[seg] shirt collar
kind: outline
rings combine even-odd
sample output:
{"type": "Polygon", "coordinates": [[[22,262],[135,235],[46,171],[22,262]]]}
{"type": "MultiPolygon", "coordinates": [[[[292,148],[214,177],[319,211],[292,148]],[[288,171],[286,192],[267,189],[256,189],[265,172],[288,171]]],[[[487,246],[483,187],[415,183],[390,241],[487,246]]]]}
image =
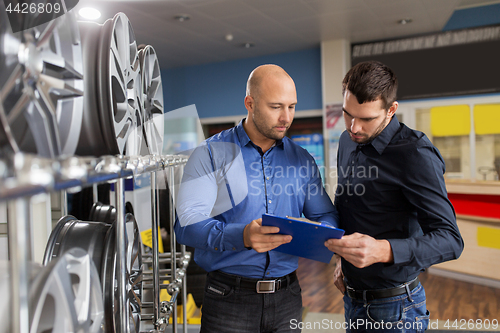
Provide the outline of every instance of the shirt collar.
{"type": "MultiPolygon", "coordinates": [[[[256,147],[257,147],[250,139],[247,134],[243,126],[243,124],[246,119],[247,118],[243,118],[236,127],[236,134],[237,132],[239,142],[242,147],[245,146],[250,143],[256,147]]],[[[281,139],[276,141],[273,147],[276,146],[283,148],[281,149],[284,149],[284,141],[285,140],[281,139]]]]}
{"type": "Polygon", "coordinates": [[[236,134],[237,132],[239,142],[242,147],[246,146],[251,141],[243,127],[243,122],[244,122],[246,118],[243,118],[236,127],[236,134]]]}
{"type": "Polygon", "coordinates": [[[395,114],[389,123],[377,137],[373,141],[372,139],[371,145],[375,148],[377,152],[381,155],[390,142],[393,137],[398,130],[400,126],[399,122],[395,114]]]}

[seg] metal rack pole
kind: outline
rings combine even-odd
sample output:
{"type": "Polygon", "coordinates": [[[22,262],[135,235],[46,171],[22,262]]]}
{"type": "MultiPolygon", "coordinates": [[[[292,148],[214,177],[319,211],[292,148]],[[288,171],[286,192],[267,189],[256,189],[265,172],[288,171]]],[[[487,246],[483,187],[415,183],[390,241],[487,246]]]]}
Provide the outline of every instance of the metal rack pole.
{"type": "MultiPolygon", "coordinates": [[[[169,175],[169,182],[168,182],[170,197],[170,235],[171,251],[172,261],[171,265],[172,273],[172,282],[176,282],[177,276],[176,272],[177,268],[176,249],[176,241],[174,229],[175,217],[175,185],[174,187],[175,175],[174,171],[175,166],[170,166],[169,175]]],[[[173,332],[177,332],[177,299],[172,303],[173,309],[172,314],[173,332]]]]}
{"type": "Polygon", "coordinates": [[[27,221],[28,229],[26,229],[28,242],[25,245],[26,250],[28,254],[27,261],[32,261],[35,256],[35,236],[33,232],[32,231],[34,227],[34,223],[33,218],[34,214],[33,210],[33,206],[32,197],[28,197],[30,198],[27,198],[28,202],[27,221]]]}
{"type": "Polygon", "coordinates": [[[67,192],[66,190],[62,190],[60,191],[61,207],[61,216],[65,216],[68,215],[68,203],[67,192]]]}
{"type": "MultiPolygon", "coordinates": [[[[187,267],[185,267],[186,270],[183,278],[182,289],[183,314],[184,321],[183,322],[183,333],[187,333],[188,329],[187,322],[187,267]]],[[[183,261],[186,259],[186,247],[185,245],[181,245],[181,257],[183,261]]],[[[180,176],[182,177],[184,169],[184,165],[181,164],[179,167],[180,169],[180,176]]]]}
{"type": "Polygon", "coordinates": [[[29,198],[20,198],[8,203],[8,224],[10,271],[12,314],[11,313],[12,323],[12,333],[29,333],[29,275],[28,271],[29,253],[30,252],[26,245],[29,241],[29,198]]]}
{"type": "MultiPolygon", "coordinates": [[[[182,289],[182,296],[181,294],[183,305],[183,319],[184,317],[183,324],[183,333],[187,333],[188,329],[187,322],[187,273],[185,270],[185,274],[183,278],[182,289]]],[[[181,248],[182,260],[185,260],[186,245],[181,245],[181,248]]]]}
{"type": "Polygon", "coordinates": [[[156,179],[156,172],[151,172],[151,191],[152,235],[152,266],[153,288],[153,322],[155,330],[159,330],[161,325],[160,320],[160,297],[159,274],[159,256],[158,233],[158,225],[159,223],[158,218],[159,216],[157,208],[158,208],[158,202],[156,179]]]}
{"type": "Polygon", "coordinates": [[[96,183],[95,182],[92,186],[93,202],[96,203],[98,202],[98,184],[96,183]]]}
{"type": "Polygon", "coordinates": [[[127,297],[126,282],[127,275],[126,262],[126,251],[127,247],[126,242],[125,208],[124,180],[125,179],[121,178],[115,182],[115,191],[116,217],[116,238],[117,270],[119,273],[117,277],[118,301],[118,313],[120,313],[120,325],[122,332],[126,333],[129,329],[129,316],[124,314],[129,313],[126,310],[127,303],[126,302],[127,297]]]}

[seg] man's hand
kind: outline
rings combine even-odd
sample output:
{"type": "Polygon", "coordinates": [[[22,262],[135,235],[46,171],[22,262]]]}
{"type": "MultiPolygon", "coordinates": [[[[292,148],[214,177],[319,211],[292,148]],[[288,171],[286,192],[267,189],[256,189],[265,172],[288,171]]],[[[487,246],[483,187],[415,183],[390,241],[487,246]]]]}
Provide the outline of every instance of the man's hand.
{"type": "Polygon", "coordinates": [[[335,286],[340,290],[342,294],[345,294],[346,288],[345,289],[344,277],[341,266],[341,258],[339,255],[335,255],[336,259],[336,265],[333,276],[335,286]]]}
{"type": "Polygon", "coordinates": [[[330,239],[325,242],[325,247],[339,255],[358,268],[363,268],[379,262],[388,263],[393,262],[393,256],[390,243],[386,240],[377,240],[370,236],[358,233],[350,234],[339,239],[330,239]]]}
{"type": "Polygon", "coordinates": [[[244,239],[244,243],[245,247],[249,247],[253,248],[256,252],[266,252],[275,248],[283,244],[288,243],[292,240],[292,236],[288,235],[276,235],[279,231],[279,227],[266,226],[262,226],[262,218],[258,218],[260,219],[254,220],[245,227],[243,235],[244,239]]]}

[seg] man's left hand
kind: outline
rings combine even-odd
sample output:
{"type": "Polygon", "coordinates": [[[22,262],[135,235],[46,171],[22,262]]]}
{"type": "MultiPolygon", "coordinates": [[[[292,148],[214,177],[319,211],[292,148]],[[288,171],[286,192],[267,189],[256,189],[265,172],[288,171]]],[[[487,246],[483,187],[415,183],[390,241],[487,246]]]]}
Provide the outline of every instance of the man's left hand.
{"type": "Polygon", "coordinates": [[[358,268],[363,268],[379,262],[388,263],[393,262],[393,257],[391,245],[387,240],[378,240],[370,236],[358,233],[355,233],[350,235],[344,236],[340,239],[330,239],[325,242],[325,246],[331,251],[339,255],[358,268]]]}

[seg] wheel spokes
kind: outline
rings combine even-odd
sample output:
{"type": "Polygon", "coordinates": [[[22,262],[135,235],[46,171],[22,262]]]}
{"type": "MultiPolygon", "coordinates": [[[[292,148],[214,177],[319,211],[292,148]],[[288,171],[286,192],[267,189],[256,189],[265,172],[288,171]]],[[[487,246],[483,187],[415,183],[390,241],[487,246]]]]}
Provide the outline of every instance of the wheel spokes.
{"type": "Polygon", "coordinates": [[[115,135],[120,153],[125,153],[128,155],[138,155],[140,151],[141,136],[137,136],[137,129],[142,127],[142,118],[140,110],[140,97],[138,94],[140,87],[140,70],[137,58],[137,49],[130,23],[124,15],[115,17],[110,48],[110,72],[112,76],[112,87],[112,99],[113,115],[115,135]]]}
{"type": "Polygon", "coordinates": [[[161,73],[159,67],[159,63],[154,50],[151,46],[148,46],[140,52],[143,75],[143,90],[142,94],[144,98],[143,104],[144,106],[144,129],[146,141],[151,154],[161,154],[163,146],[164,129],[163,110],[163,95],[161,79],[161,73]]]}
{"type": "MultiPolygon", "coordinates": [[[[15,35],[2,30],[0,38],[4,48],[9,47],[9,62],[2,71],[6,71],[3,77],[7,77],[1,88],[0,95],[1,101],[10,126],[16,123],[12,131],[13,137],[21,150],[29,152],[35,151],[40,155],[47,157],[58,157],[61,153],[73,154],[76,148],[83,111],[83,69],[81,44],[74,41],[79,41],[79,31],[74,28],[75,18],[71,12],[38,27],[32,28],[15,35]],[[71,127],[71,136],[67,131],[71,127]],[[30,132],[23,130],[29,128],[30,132]]],[[[29,20],[36,21],[37,17],[33,15],[29,20]]]]}
{"type": "Polygon", "coordinates": [[[44,268],[44,272],[35,279],[31,310],[32,316],[30,333],[45,332],[89,332],[96,333],[101,331],[101,326],[104,316],[99,278],[95,267],[89,254],[79,248],[72,248],[44,268]]]}
{"type": "MultiPolygon", "coordinates": [[[[35,44],[37,48],[42,47],[49,43],[50,39],[53,38],[53,33],[60,21],[58,20],[52,20],[47,24],[45,28],[42,32],[38,34],[37,40],[35,44]]],[[[36,27],[33,31],[37,31],[36,27]]]]}

